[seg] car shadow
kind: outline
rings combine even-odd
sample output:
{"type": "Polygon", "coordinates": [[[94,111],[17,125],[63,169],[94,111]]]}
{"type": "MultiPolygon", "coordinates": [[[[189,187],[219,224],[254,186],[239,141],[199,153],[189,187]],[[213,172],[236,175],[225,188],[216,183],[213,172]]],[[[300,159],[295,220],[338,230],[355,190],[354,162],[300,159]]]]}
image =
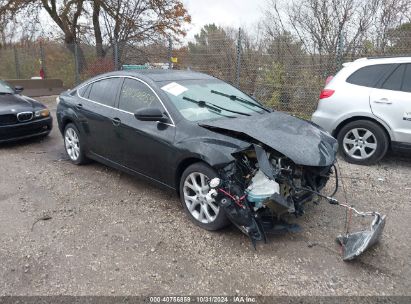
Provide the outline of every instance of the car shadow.
{"type": "Polygon", "coordinates": [[[8,150],[26,146],[34,144],[43,143],[44,141],[44,143],[48,142],[52,140],[49,136],[40,136],[38,137],[34,137],[20,140],[2,143],[0,145],[0,149],[8,150]]]}
{"type": "Polygon", "coordinates": [[[411,153],[389,151],[387,154],[379,163],[383,165],[389,165],[393,163],[400,163],[408,167],[411,167],[411,153]]]}

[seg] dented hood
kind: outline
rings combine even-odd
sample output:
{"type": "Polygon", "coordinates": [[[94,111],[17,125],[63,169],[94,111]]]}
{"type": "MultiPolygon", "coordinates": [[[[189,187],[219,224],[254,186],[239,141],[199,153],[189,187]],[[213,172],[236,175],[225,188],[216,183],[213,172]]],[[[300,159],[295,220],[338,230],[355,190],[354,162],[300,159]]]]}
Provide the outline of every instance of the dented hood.
{"type": "Polygon", "coordinates": [[[296,164],[310,166],[328,166],[334,163],[338,146],[336,140],[328,133],[322,130],[312,123],[281,112],[273,112],[265,114],[215,120],[199,123],[202,127],[234,137],[247,137],[252,140],[262,143],[289,158],[296,164]]]}

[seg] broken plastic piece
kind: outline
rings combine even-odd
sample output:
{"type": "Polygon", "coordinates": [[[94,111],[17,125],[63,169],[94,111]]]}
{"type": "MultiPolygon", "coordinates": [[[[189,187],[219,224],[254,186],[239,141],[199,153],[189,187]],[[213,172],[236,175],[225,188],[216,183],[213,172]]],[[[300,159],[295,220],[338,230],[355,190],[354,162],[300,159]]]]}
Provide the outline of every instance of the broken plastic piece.
{"type": "Polygon", "coordinates": [[[205,200],[206,198],[207,203],[214,202],[215,198],[218,194],[216,189],[211,189],[206,195],[205,200]]]}
{"type": "Polygon", "coordinates": [[[295,208],[293,203],[289,200],[288,200],[283,196],[277,193],[274,193],[270,198],[270,200],[268,204],[272,204],[270,205],[266,205],[270,207],[270,209],[275,210],[277,214],[281,214],[286,212],[291,214],[295,212],[295,208]],[[282,208],[283,212],[279,212],[282,208]]]}
{"type": "Polygon", "coordinates": [[[274,178],[274,171],[272,166],[269,161],[269,159],[267,155],[267,153],[261,146],[254,144],[254,148],[256,153],[257,160],[261,171],[269,178],[273,180],[274,178]]]}
{"type": "Polygon", "coordinates": [[[256,246],[256,241],[266,240],[264,232],[261,226],[256,220],[256,218],[252,214],[248,208],[238,208],[233,200],[229,198],[223,198],[220,202],[220,206],[222,206],[226,214],[231,221],[233,223],[244,233],[249,236],[252,242],[254,247],[256,246]]]}
{"type": "Polygon", "coordinates": [[[272,218],[264,217],[260,219],[265,233],[268,234],[278,234],[293,233],[297,233],[302,231],[302,229],[300,225],[287,223],[286,221],[282,220],[273,221],[272,218]]]}
{"type": "Polygon", "coordinates": [[[342,245],[343,251],[343,260],[345,261],[354,259],[364,252],[366,250],[378,242],[382,235],[385,226],[385,222],[386,216],[378,213],[374,213],[374,219],[369,230],[351,233],[347,233],[346,235],[341,235],[337,237],[337,241],[342,245]]]}

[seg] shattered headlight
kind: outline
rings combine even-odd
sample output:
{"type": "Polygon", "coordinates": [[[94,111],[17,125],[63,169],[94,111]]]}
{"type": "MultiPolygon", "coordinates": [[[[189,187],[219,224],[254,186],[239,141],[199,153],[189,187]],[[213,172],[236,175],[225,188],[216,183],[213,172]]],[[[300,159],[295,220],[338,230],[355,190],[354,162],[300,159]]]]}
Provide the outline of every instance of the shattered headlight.
{"type": "Polygon", "coordinates": [[[39,110],[35,112],[35,117],[39,118],[40,117],[48,117],[50,115],[50,111],[46,108],[45,109],[39,110]]]}

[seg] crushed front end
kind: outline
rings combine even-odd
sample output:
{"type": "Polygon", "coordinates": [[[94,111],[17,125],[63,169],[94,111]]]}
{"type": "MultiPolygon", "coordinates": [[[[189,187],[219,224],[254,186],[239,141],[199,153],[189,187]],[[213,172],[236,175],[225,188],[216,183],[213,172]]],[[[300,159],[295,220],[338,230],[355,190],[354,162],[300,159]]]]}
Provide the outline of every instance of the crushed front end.
{"type": "Polygon", "coordinates": [[[321,198],[336,206],[342,207],[358,216],[373,216],[374,220],[369,230],[365,230],[358,233],[352,233],[348,231],[337,239],[342,247],[343,259],[348,260],[356,257],[378,241],[382,233],[385,222],[385,216],[375,212],[359,212],[346,203],[340,203],[334,196],[338,190],[338,173],[335,166],[338,143],[332,136],[313,123],[278,111],[258,116],[238,117],[234,120],[230,119],[220,119],[201,123],[200,126],[219,134],[239,139],[250,144],[247,148],[241,148],[233,153],[233,160],[220,166],[214,166],[219,174],[219,178],[210,181],[210,191],[208,195],[210,199],[215,199],[225,211],[230,220],[245,233],[249,236],[255,247],[257,241],[266,240],[266,234],[300,230],[297,225],[288,224],[285,220],[286,215],[293,214],[300,217],[304,212],[304,206],[310,202],[318,202],[321,198]],[[335,179],[335,187],[332,194],[326,196],[320,192],[333,174],[335,179]]]}
{"type": "MultiPolygon", "coordinates": [[[[317,203],[321,198],[325,198],[332,204],[338,205],[348,208],[352,207],[340,204],[333,197],[338,189],[338,174],[334,164],[326,166],[308,166],[298,165],[288,158],[272,149],[254,143],[249,148],[233,153],[234,161],[218,169],[219,177],[211,180],[209,198],[217,201],[233,224],[249,237],[255,249],[257,241],[266,241],[267,234],[293,232],[298,232],[301,228],[295,224],[290,224],[285,221],[286,216],[291,214],[297,217],[304,214],[304,206],[308,203],[317,203]],[[334,173],[335,177],[335,185],[333,193],[329,196],[325,196],[320,193],[334,173]]],[[[383,223],[378,225],[378,230],[374,222],[374,229],[361,234],[348,234],[338,237],[344,251],[351,253],[343,255],[344,260],[351,259],[360,254],[373,244],[380,238],[385,221],[383,216],[383,223]]]]}
{"type": "Polygon", "coordinates": [[[219,170],[219,178],[215,179],[210,182],[211,189],[209,195],[214,196],[216,200],[225,211],[230,220],[241,230],[249,236],[255,247],[256,241],[265,240],[267,233],[277,233],[300,230],[297,225],[288,224],[284,219],[284,215],[289,214],[300,216],[304,213],[304,205],[310,202],[316,202],[320,199],[317,194],[323,189],[332,173],[332,166],[320,167],[300,166],[295,164],[288,158],[274,151],[267,152],[262,146],[255,144],[244,150],[233,153],[235,160],[219,170]]]}

